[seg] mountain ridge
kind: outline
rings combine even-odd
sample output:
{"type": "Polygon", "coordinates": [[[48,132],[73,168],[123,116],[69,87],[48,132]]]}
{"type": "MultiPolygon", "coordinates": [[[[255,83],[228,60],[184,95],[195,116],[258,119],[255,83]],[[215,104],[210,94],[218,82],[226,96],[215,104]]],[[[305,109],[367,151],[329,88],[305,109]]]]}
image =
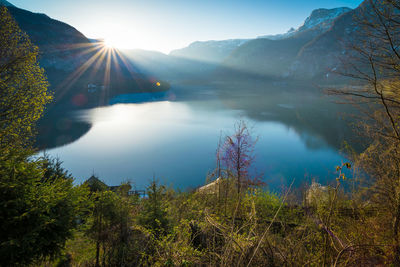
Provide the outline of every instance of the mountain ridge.
{"type": "Polygon", "coordinates": [[[197,41],[184,48],[172,51],[169,55],[215,64],[216,73],[215,77],[228,76],[234,72],[251,75],[271,77],[279,77],[283,78],[293,76],[293,72],[296,68],[293,62],[308,44],[316,38],[330,29],[338,18],[353,10],[347,7],[339,7],[330,9],[321,8],[313,10],[309,16],[305,19],[303,24],[296,29],[293,28],[284,34],[262,36],[252,39],[234,39],[215,41],[197,41]]]}
{"type": "Polygon", "coordinates": [[[212,63],[218,63],[228,56],[230,52],[231,52],[251,39],[228,39],[226,40],[218,40],[198,41],[192,42],[189,46],[171,51],[169,55],[182,58],[200,61],[212,63]]]}
{"type": "MultiPolygon", "coordinates": [[[[109,53],[100,42],[94,43],[74,27],[68,24],[50,17],[44,14],[36,13],[13,6],[6,7],[21,29],[28,34],[33,43],[39,47],[39,63],[45,70],[51,85],[51,90],[55,92],[55,104],[64,103],[70,105],[75,105],[73,98],[79,95],[85,96],[85,104],[98,105],[102,103],[96,104],[99,92],[93,93],[94,90],[88,90],[88,84],[95,84],[99,86],[104,86],[106,81],[105,74],[107,68],[105,60],[100,55],[109,53]]],[[[107,88],[109,88],[107,94],[114,95],[119,93],[136,92],[159,90],[150,79],[139,73],[131,66],[126,66],[123,62],[123,58],[116,53],[115,60],[120,65],[118,69],[113,63],[109,71],[109,75],[107,88]]],[[[106,98],[101,101],[106,101],[106,98]]]]}
{"type": "MultiPolygon", "coordinates": [[[[345,9],[332,10],[337,13],[325,20],[327,23],[318,23],[319,27],[315,27],[315,23],[309,23],[311,19],[306,19],[305,24],[299,27],[300,31],[295,31],[289,37],[266,41],[262,44],[250,46],[255,40],[250,41],[231,53],[231,56],[226,59],[219,71],[219,75],[225,72],[228,76],[233,75],[233,71],[254,74],[265,77],[273,77],[276,79],[287,79],[324,82],[333,83],[341,83],[345,77],[341,76],[333,75],[336,71],[345,67],[343,64],[343,59],[353,52],[348,45],[356,43],[356,38],[358,31],[357,20],[356,16],[361,16],[366,13],[369,9],[368,1],[364,1],[356,8],[349,11],[345,9]],[[303,38],[308,35],[308,39],[301,43],[296,41],[299,37],[303,38]],[[285,46],[293,49],[279,51],[280,48],[285,46]],[[277,47],[274,51],[274,46],[277,47]]],[[[323,13],[327,10],[320,9],[314,11],[314,16],[319,13],[323,13]]],[[[269,40],[264,37],[257,40],[269,40]]]]}
{"type": "Polygon", "coordinates": [[[345,14],[337,19],[329,30],[316,38],[310,43],[304,47],[295,60],[291,69],[292,76],[311,78],[317,76],[328,78],[333,70],[343,67],[343,61],[344,57],[348,57],[352,52],[348,45],[356,42],[359,35],[358,20],[370,11],[371,7],[367,0],[360,4],[357,8],[345,14]]]}
{"type": "Polygon", "coordinates": [[[257,38],[264,38],[274,40],[282,39],[287,38],[304,31],[317,27],[323,30],[328,30],[332,25],[335,19],[344,14],[351,11],[353,9],[346,7],[340,7],[336,8],[329,9],[323,8],[313,10],[309,16],[305,20],[301,26],[296,29],[292,27],[288,32],[282,34],[258,36],[257,38]]]}

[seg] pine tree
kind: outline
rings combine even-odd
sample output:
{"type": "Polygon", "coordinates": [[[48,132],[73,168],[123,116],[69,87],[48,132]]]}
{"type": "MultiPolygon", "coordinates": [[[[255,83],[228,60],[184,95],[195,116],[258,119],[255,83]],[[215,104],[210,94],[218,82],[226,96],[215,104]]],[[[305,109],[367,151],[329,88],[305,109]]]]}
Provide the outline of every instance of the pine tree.
{"type": "Polygon", "coordinates": [[[138,219],[139,223],[143,226],[153,231],[156,238],[168,232],[169,222],[167,216],[167,212],[165,206],[164,200],[165,194],[165,187],[157,185],[157,181],[153,180],[147,190],[148,199],[145,199],[143,205],[143,209],[138,219]]]}
{"type": "Polygon", "coordinates": [[[11,153],[8,158],[0,161],[0,266],[7,266],[28,265],[35,261],[57,256],[62,250],[67,239],[72,236],[72,231],[77,225],[81,209],[86,201],[87,192],[83,188],[73,187],[73,180],[67,172],[61,169],[58,162],[45,159],[27,160],[25,153],[11,153]]]}

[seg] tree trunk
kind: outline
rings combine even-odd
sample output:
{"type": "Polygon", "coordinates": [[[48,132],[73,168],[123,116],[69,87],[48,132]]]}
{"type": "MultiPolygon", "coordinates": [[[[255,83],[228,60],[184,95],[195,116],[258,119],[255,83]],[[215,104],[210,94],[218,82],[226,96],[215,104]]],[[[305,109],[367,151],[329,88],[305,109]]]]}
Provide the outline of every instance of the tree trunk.
{"type": "Polygon", "coordinates": [[[393,230],[395,245],[394,252],[395,256],[394,263],[395,266],[400,266],[400,245],[399,234],[400,216],[400,200],[399,197],[397,201],[398,203],[397,204],[394,221],[393,226],[393,230]]]}
{"type": "Polygon", "coordinates": [[[98,230],[98,234],[96,242],[96,261],[95,266],[98,267],[100,266],[99,260],[100,254],[100,246],[101,230],[101,214],[98,218],[97,222],[98,230]]]}

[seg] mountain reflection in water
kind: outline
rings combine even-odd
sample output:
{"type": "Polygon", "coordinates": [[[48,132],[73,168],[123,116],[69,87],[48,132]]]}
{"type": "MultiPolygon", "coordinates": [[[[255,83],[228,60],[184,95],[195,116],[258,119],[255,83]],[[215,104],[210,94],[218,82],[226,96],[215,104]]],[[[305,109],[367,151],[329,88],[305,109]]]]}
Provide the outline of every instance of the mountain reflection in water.
{"type": "Polygon", "coordinates": [[[232,132],[234,123],[240,119],[247,119],[254,135],[259,137],[255,153],[256,158],[255,167],[258,173],[264,174],[264,180],[273,190],[290,183],[294,177],[298,185],[313,179],[323,182],[334,179],[335,166],[346,160],[338,152],[345,139],[352,144],[353,133],[339,114],[343,107],[324,97],[317,89],[279,88],[262,84],[255,84],[249,89],[244,90],[245,84],[226,85],[220,84],[210,94],[209,87],[204,91],[199,87],[177,87],[175,93],[181,97],[176,100],[137,104],[119,104],[77,112],[74,117],[76,123],[90,124],[91,128],[75,142],[47,151],[50,155],[57,156],[64,162],[64,166],[81,182],[88,178],[93,172],[106,182],[113,185],[129,180],[139,188],[143,188],[154,175],[166,184],[183,189],[204,184],[207,173],[215,167],[215,152],[220,134],[228,134],[232,132]]]}

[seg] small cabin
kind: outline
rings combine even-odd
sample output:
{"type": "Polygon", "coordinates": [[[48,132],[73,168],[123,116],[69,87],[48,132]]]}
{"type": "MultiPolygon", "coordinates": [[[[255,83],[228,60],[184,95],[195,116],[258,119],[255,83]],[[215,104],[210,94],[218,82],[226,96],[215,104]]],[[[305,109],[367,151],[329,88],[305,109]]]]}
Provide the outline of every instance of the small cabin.
{"type": "Polygon", "coordinates": [[[220,189],[220,186],[223,180],[220,176],[219,178],[218,178],[214,181],[208,184],[198,188],[196,191],[200,193],[207,194],[218,194],[220,189]]]}
{"type": "Polygon", "coordinates": [[[309,188],[306,193],[306,204],[309,206],[317,205],[323,203],[327,203],[329,200],[330,191],[330,187],[326,186],[322,186],[321,184],[314,182],[313,181],[311,185],[309,188]]]}

